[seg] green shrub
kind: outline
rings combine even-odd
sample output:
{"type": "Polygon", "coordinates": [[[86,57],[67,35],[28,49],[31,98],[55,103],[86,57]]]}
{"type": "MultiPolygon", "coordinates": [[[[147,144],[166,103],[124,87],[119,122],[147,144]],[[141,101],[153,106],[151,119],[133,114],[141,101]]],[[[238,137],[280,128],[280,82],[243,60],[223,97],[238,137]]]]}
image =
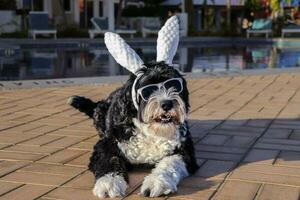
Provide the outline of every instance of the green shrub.
{"type": "Polygon", "coordinates": [[[161,16],[163,7],[150,6],[146,6],[141,8],[139,8],[135,6],[127,6],[122,12],[122,16],[127,17],[139,17],[144,16],[146,17],[161,16]]]}
{"type": "Polygon", "coordinates": [[[0,0],[0,10],[15,10],[16,8],[16,1],[14,0],[0,0]]]}
{"type": "Polygon", "coordinates": [[[6,33],[2,33],[0,34],[0,38],[27,38],[28,36],[28,32],[26,31],[15,31],[17,32],[6,33]]]}

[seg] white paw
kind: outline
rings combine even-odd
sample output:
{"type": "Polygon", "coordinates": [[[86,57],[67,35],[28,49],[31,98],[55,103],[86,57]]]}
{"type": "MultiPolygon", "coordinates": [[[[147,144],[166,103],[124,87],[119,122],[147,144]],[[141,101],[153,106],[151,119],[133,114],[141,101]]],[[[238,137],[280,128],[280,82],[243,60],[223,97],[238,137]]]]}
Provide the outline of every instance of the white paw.
{"type": "Polygon", "coordinates": [[[145,196],[153,197],[157,197],[163,195],[167,195],[171,193],[173,193],[177,191],[177,186],[173,179],[170,177],[166,175],[160,174],[150,174],[149,176],[145,177],[141,189],[141,194],[145,196]]]}
{"type": "Polygon", "coordinates": [[[104,198],[108,196],[108,197],[112,198],[119,197],[123,197],[125,194],[127,188],[127,184],[125,180],[122,176],[114,174],[115,173],[110,173],[98,179],[97,180],[94,186],[93,190],[93,194],[98,197],[100,198],[104,198]]]}

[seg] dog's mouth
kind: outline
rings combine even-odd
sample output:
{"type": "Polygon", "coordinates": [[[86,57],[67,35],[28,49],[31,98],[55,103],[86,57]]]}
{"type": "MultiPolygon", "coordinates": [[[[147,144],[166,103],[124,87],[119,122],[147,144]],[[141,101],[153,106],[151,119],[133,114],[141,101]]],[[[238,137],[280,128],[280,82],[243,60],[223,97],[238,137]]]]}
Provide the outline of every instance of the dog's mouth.
{"type": "Polygon", "coordinates": [[[165,113],[154,119],[154,121],[156,121],[154,122],[166,124],[167,123],[177,123],[178,121],[176,117],[171,115],[170,113],[165,113]]]}

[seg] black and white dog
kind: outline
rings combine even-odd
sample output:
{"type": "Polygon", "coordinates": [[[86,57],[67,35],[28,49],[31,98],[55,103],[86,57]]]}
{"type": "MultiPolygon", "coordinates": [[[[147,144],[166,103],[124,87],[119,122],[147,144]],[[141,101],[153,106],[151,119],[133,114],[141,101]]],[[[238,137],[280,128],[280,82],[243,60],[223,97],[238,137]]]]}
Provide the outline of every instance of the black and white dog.
{"type": "Polygon", "coordinates": [[[177,17],[171,17],[159,32],[157,43],[157,61],[152,63],[144,63],[134,51],[125,42],[119,35],[112,33],[105,33],[105,43],[109,51],[118,63],[132,72],[128,81],[120,88],[116,90],[106,99],[98,102],[94,102],[84,97],[74,96],[70,98],[69,104],[93,118],[95,126],[102,137],[94,147],[94,151],[90,159],[89,169],[94,173],[96,180],[93,191],[94,195],[101,197],[116,197],[125,195],[128,179],[127,171],[137,166],[153,168],[151,174],[145,177],[141,189],[141,195],[153,197],[170,194],[177,191],[177,185],[181,179],[195,172],[198,168],[195,158],[193,144],[187,122],[187,116],[189,108],[189,94],[185,80],[181,74],[171,66],[173,58],[177,49],[179,37],[179,26],[177,17]]]}

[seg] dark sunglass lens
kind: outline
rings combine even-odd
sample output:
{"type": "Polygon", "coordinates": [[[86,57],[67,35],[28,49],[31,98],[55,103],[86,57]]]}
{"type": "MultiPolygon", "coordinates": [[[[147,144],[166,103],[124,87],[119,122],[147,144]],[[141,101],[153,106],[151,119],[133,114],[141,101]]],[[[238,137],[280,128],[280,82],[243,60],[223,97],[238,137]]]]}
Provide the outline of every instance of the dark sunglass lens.
{"type": "Polygon", "coordinates": [[[171,87],[174,91],[175,92],[181,92],[182,90],[182,86],[180,81],[178,80],[172,80],[165,82],[165,83],[164,85],[167,90],[169,90],[171,87]]]}
{"type": "Polygon", "coordinates": [[[141,94],[144,100],[148,100],[153,93],[157,90],[158,90],[158,87],[156,86],[149,86],[144,88],[143,88],[141,92],[141,94]]]}

